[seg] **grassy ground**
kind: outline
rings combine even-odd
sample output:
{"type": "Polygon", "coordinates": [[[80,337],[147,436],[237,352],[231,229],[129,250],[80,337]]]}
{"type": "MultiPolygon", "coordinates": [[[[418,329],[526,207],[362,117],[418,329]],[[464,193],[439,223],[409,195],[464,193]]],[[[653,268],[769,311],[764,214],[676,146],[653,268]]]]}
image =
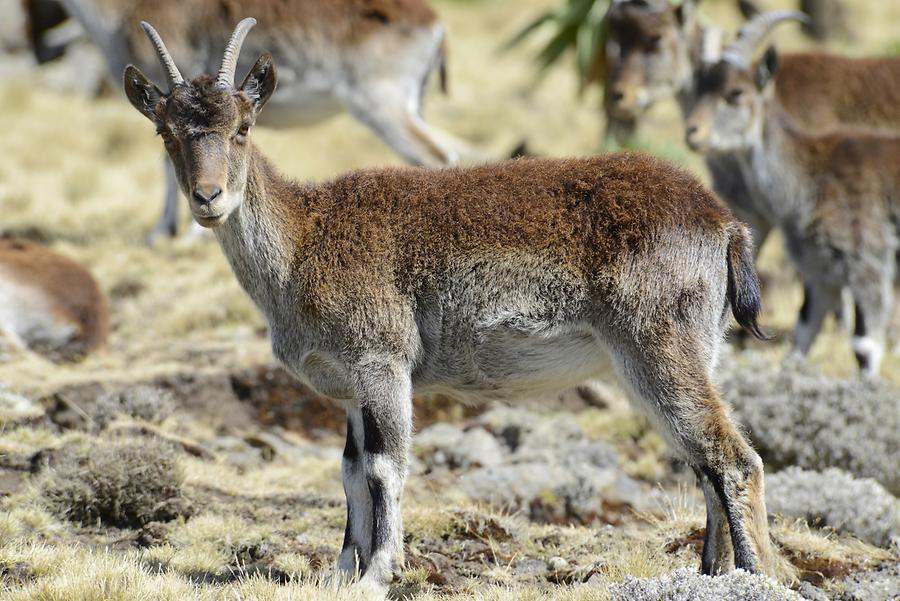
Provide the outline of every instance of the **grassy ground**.
{"type": "MultiPolygon", "coordinates": [[[[40,73],[0,82],[0,230],[39,239],[90,267],[111,297],[113,321],[109,348],[76,365],[54,365],[36,355],[0,349],[0,384],[35,399],[63,387],[96,382],[108,387],[188,374],[201,379],[272,361],[263,321],[238,286],[215,242],[163,241],[150,250],[142,242],[162,208],[162,148],[150,125],[116,94],[97,100],[42,89],[40,73]]],[[[323,567],[333,561],[343,530],[337,438],[315,443],[291,434],[297,453],[248,468],[221,454],[211,458],[182,453],[177,464],[193,512],[164,527],[163,535],[138,544],[144,530],[73,524],[50,510],[37,480],[30,479],[3,498],[0,516],[0,567],[5,599],[353,599],[353,592],[335,592],[322,582],[323,567]]],[[[681,490],[659,439],[647,434],[644,422],[622,407],[613,411],[584,410],[578,418],[587,436],[615,441],[632,476],[647,482],[668,478],[668,505],[648,516],[633,516],[618,528],[538,524],[467,502],[451,480],[438,482],[413,476],[405,501],[410,562],[400,581],[422,598],[529,599],[604,599],[606,584],[630,575],[652,576],[697,563],[697,533],[703,521],[694,490],[681,490]],[[536,582],[514,569],[525,557],[547,562],[557,556],[567,561],[555,577],[536,582]],[[460,577],[449,584],[434,580],[433,554],[467,559],[446,569],[460,577]]],[[[540,87],[531,90],[533,45],[500,55],[498,46],[552,0],[444,0],[434,3],[449,31],[450,95],[429,94],[428,120],[501,156],[524,138],[535,152],[556,156],[599,152],[603,126],[596,89],[575,100],[576,81],[568,69],[553,70],[540,87]]],[[[316,127],[290,131],[256,130],[255,141],[287,174],[319,181],[355,167],[400,163],[369,131],[343,115],[316,127]]],[[[109,430],[61,429],[42,418],[16,414],[0,428],[0,458],[8,462],[67,445],[107,445],[116,435],[109,430]]],[[[817,565],[868,565],[886,558],[881,550],[784,521],[774,531],[781,545],[817,565]]],[[[767,275],[765,325],[776,332],[790,333],[800,301],[800,289],[776,237],[765,247],[760,267],[767,275]]],[[[855,54],[885,51],[899,40],[900,4],[871,2],[850,5],[859,37],[837,45],[855,54]]],[[[644,145],[701,172],[701,160],[684,149],[675,105],[657,107],[642,134],[644,145]]],[[[837,323],[829,323],[809,359],[827,373],[846,376],[855,370],[848,338],[837,323]]],[[[223,434],[211,426],[220,416],[180,412],[153,426],[164,439],[202,444],[223,434]]],[[[725,23],[737,23],[730,1],[704,4],[707,14],[725,23]]],[[[900,356],[895,352],[886,359],[882,377],[900,386],[900,356]]],[[[788,352],[789,334],[761,348],[777,363],[788,352]]],[[[788,26],[777,39],[790,49],[806,43],[788,26]]]]}

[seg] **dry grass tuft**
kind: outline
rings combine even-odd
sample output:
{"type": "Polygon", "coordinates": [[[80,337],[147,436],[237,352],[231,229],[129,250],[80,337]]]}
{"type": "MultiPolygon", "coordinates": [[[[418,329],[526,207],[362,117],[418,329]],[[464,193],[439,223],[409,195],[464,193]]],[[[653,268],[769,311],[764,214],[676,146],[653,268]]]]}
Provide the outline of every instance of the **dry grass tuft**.
{"type": "Polygon", "coordinates": [[[182,487],[184,477],[172,447],[156,440],[116,441],[88,449],[67,446],[59,450],[54,465],[43,477],[39,485],[43,497],[53,512],[70,521],[88,525],[96,523],[119,527],[138,528],[152,521],[168,521],[190,513],[189,505],[183,494],[182,487]]]}

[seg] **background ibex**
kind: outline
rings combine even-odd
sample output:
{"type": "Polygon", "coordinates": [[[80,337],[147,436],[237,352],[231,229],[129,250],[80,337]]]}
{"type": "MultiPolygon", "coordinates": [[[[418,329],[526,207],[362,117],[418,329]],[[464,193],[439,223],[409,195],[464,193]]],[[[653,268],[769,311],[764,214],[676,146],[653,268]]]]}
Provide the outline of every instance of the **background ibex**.
{"type": "MultiPolygon", "coordinates": [[[[608,22],[610,43],[608,47],[609,77],[606,86],[605,107],[611,134],[622,136],[632,135],[641,117],[655,102],[674,97],[685,116],[695,102],[695,83],[704,62],[717,61],[719,34],[715,28],[702,26],[696,15],[696,1],[688,0],[676,6],[669,3],[658,5],[637,0],[621,0],[610,7],[608,22]]],[[[774,99],[800,127],[824,131],[842,125],[900,130],[900,58],[850,58],[819,52],[798,52],[783,55],[773,83],[774,99]]],[[[738,218],[750,226],[757,250],[763,245],[773,225],[759,208],[743,181],[734,156],[727,153],[706,157],[714,190],[728,203],[738,218]]],[[[805,23],[806,17],[790,10],[755,15],[742,29],[742,48],[754,47],[783,15],[791,15],[805,23]]]]}
{"type": "Polygon", "coordinates": [[[262,55],[239,86],[233,83],[242,41],[255,21],[247,18],[236,27],[216,76],[184,80],[154,28],[143,24],[163,65],[169,90],[162,91],[131,65],[124,74],[125,92],[135,108],[153,122],[162,137],[196,221],[213,230],[237,278],[269,321],[274,353],[293,374],[327,396],[345,401],[349,415],[342,471],[349,515],[339,566],[347,574],[361,571],[363,583],[382,592],[402,551],[401,502],[412,432],[411,393],[440,391],[464,398],[510,399],[556,392],[596,374],[608,350],[625,382],[668,440],[691,464],[700,478],[707,504],[707,531],[701,567],[710,574],[738,568],[770,573],[773,561],[764,506],[762,462],[734,425],[710,378],[730,311],[745,328],[762,337],[757,324],[759,292],[747,231],[697,180],[676,168],[638,153],[585,159],[516,161],[459,170],[385,169],[354,172],[318,186],[284,180],[249,140],[250,129],[277,85],[272,56],[262,55]]]}
{"type": "MultiPolygon", "coordinates": [[[[806,297],[795,328],[795,348],[805,355],[819,333],[824,317],[838,306],[842,289],[849,288],[856,306],[853,348],[862,371],[876,376],[882,360],[893,301],[900,221],[900,135],[847,128],[821,133],[806,131],[783,106],[772,89],[778,64],[774,47],[755,65],[751,64],[752,51],[762,38],[758,29],[749,30],[726,50],[721,61],[704,69],[699,81],[699,98],[687,122],[689,144],[697,150],[712,153],[726,152],[738,157],[742,173],[767,220],[783,229],[789,252],[803,278],[806,297]]],[[[849,90],[862,86],[862,78],[849,77],[834,89],[849,90]]],[[[880,88],[882,103],[899,86],[880,88]]],[[[768,27],[793,16],[789,13],[767,20],[768,27]]],[[[874,115],[882,104],[873,100],[868,107],[874,115]]]]}
{"type": "Polygon", "coordinates": [[[79,358],[105,345],[109,327],[109,307],[106,297],[91,274],[83,267],[71,260],[36,243],[20,240],[0,240],[0,330],[16,344],[21,344],[56,359],[70,360],[79,358]]]}
{"type": "MultiPolygon", "coordinates": [[[[441,87],[446,89],[444,29],[424,0],[378,0],[365,2],[317,0],[256,0],[234,4],[205,0],[164,1],[146,0],[64,0],[65,9],[83,25],[104,54],[114,79],[118,79],[127,64],[133,63],[153,74],[159,74],[153,58],[140,43],[143,37],[136,20],[145,19],[158,23],[170,41],[174,55],[179,57],[189,73],[209,72],[217,68],[217,41],[228,35],[230,25],[240,17],[233,11],[250,11],[263,17],[264,25],[256,41],[251,42],[254,51],[269,50],[281,66],[281,86],[265,115],[264,125],[284,127],[318,122],[345,110],[366,125],[402,157],[413,164],[433,166],[453,165],[463,158],[475,159],[484,157],[462,141],[426,123],[422,117],[422,103],[430,75],[438,70],[441,87]]],[[[166,161],[168,185],[164,213],[153,234],[174,234],[177,227],[177,195],[174,174],[166,161]]],[[[251,63],[241,62],[241,69],[248,69],[251,63]]]]}

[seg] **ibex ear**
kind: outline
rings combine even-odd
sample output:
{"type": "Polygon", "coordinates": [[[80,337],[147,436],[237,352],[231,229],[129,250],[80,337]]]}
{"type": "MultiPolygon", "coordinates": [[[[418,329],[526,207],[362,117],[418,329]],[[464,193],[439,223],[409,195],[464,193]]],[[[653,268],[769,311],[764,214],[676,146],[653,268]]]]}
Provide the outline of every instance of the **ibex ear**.
{"type": "Polygon", "coordinates": [[[755,77],[755,82],[758,89],[762,90],[774,76],[778,67],[778,60],[777,53],[774,47],[770,46],[767,50],[762,58],[757,62],[755,77]]]}
{"type": "Polygon", "coordinates": [[[250,71],[243,82],[240,88],[250,99],[254,106],[256,113],[260,112],[262,108],[269,99],[275,90],[277,83],[277,78],[276,71],[271,54],[265,53],[259,58],[250,71]]]}
{"type": "Polygon", "coordinates": [[[163,93],[158,87],[148,80],[144,74],[137,68],[130,64],[126,69],[123,77],[125,93],[132,105],[142,114],[152,121],[156,122],[157,118],[155,112],[155,108],[162,97],[163,93]]]}

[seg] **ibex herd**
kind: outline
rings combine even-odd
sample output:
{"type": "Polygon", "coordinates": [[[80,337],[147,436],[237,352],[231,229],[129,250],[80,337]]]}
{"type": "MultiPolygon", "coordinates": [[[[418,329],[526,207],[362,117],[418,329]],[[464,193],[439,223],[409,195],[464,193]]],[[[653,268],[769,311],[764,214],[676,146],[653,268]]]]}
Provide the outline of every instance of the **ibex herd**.
{"type": "MultiPolygon", "coordinates": [[[[777,22],[805,18],[789,11],[755,15],[723,50],[714,31],[699,25],[692,0],[676,5],[616,0],[607,15],[609,68],[605,105],[614,133],[630,135],[647,107],[668,96],[679,100],[690,147],[707,155],[715,189],[750,230],[693,175],[641,153],[621,153],[581,159],[523,159],[463,168],[414,167],[355,171],[316,186],[283,178],[250,138],[263,113],[277,121],[321,118],[343,105],[413,163],[451,166],[469,148],[420,119],[421,97],[429,74],[443,65],[443,29],[421,0],[249,2],[240,8],[260,15],[269,27],[240,55],[255,18],[239,21],[220,58],[213,52],[225,24],[238,17],[230,3],[188,0],[191,7],[137,0],[129,8],[162,24],[195,78],[185,78],[156,28],[141,21],[152,55],[135,42],[136,27],[115,1],[64,0],[70,12],[87,24],[115,70],[124,69],[124,89],[131,104],[154,125],[168,155],[172,182],[186,195],[195,223],[212,230],[239,282],[267,319],[274,354],[292,374],[320,393],[344,403],[348,416],[342,475],[348,510],[338,575],[383,595],[403,554],[401,503],[413,429],[412,394],[440,392],[469,402],[553,395],[598,374],[609,357],[640,407],[697,474],[706,501],[707,523],[701,562],[703,573],[716,574],[736,568],[773,575],[776,558],[768,534],[761,460],[736,427],[712,380],[717,358],[730,317],[759,339],[760,290],[754,266],[755,253],[773,226],[782,230],[807,292],[796,331],[796,349],[805,353],[845,287],[851,289],[856,306],[854,349],[864,372],[876,375],[883,355],[897,266],[900,201],[900,120],[900,60],[849,59],[812,52],[778,57],[772,48],[755,64],[754,51],[777,22]],[[157,72],[166,84],[159,88],[141,69],[157,72]]],[[[168,205],[164,228],[174,228],[174,204],[168,205]]],[[[94,331],[106,335],[105,311],[94,331]]]]}
{"type": "MultiPolygon", "coordinates": [[[[265,126],[286,127],[320,122],[344,110],[374,131],[391,148],[410,163],[429,166],[448,166],[465,159],[478,160],[485,155],[457,138],[426,123],[421,114],[426,87],[432,73],[439,73],[441,89],[446,89],[444,29],[424,0],[378,0],[356,1],[309,0],[255,0],[233,3],[210,0],[61,0],[65,8],[81,23],[104,54],[112,76],[118,81],[127,64],[135,64],[154,76],[160,74],[152,56],[145,51],[137,18],[163,24],[174,52],[192,72],[209,72],[216,68],[218,45],[243,10],[259,16],[264,26],[251,43],[253,53],[270,52],[281,67],[280,88],[266,111],[265,126]]],[[[170,163],[166,161],[167,186],[164,213],[150,238],[163,234],[174,235],[177,229],[177,187],[170,163]]],[[[249,69],[252,63],[240,62],[241,71],[249,69]]]]}
{"type": "Polygon", "coordinates": [[[850,58],[814,52],[783,55],[777,62],[772,52],[755,68],[752,63],[754,51],[775,24],[788,20],[807,22],[803,14],[787,11],[759,14],[742,27],[737,39],[722,51],[703,45],[718,38],[698,26],[689,0],[678,6],[649,4],[643,0],[619,0],[611,8],[608,58],[610,62],[606,108],[615,133],[631,133],[650,102],[636,103],[627,99],[676,97],[686,119],[686,144],[706,155],[714,190],[751,229],[757,251],[775,226],[785,232],[789,254],[803,277],[806,299],[799,315],[795,336],[796,351],[807,354],[828,312],[838,308],[842,288],[851,288],[856,306],[853,346],[860,366],[868,375],[876,375],[883,355],[896,275],[897,207],[894,145],[900,142],[900,58],[850,58]]]}

